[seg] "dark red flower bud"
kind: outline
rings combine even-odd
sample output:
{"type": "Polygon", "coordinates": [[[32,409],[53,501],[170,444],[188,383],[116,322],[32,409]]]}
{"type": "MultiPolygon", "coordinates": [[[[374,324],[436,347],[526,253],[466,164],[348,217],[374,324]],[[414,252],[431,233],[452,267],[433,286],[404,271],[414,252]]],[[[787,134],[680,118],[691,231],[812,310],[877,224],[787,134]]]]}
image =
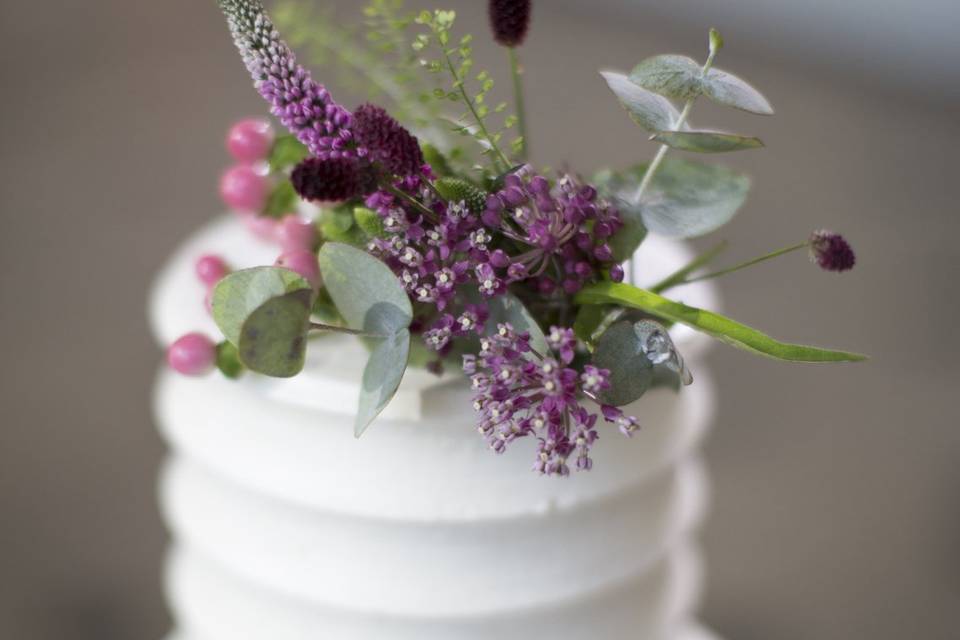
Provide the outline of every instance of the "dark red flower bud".
{"type": "Polygon", "coordinates": [[[826,270],[840,272],[852,269],[856,261],[855,255],[849,243],[839,234],[825,230],[817,230],[811,235],[810,242],[811,258],[822,268],[826,270]]]}
{"type": "Polygon", "coordinates": [[[363,104],[353,112],[351,128],[353,136],[359,146],[366,149],[368,153],[367,158],[372,162],[379,163],[385,170],[399,177],[404,177],[420,174],[425,161],[418,140],[383,109],[371,104],[363,104]]]}
{"type": "Polygon", "coordinates": [[[530,22],[532,7],[532,0],[489,0],[489,14],[491,26],[495,40],[500,44],[507,47],[516,47],[522,44],[526,36],[530,22]]]}
{"type": "Polygon", "coordinates": [[[372,170],[368,163],[357,158],[307,158],[295,167],[290,178],[296,192],[304,199],[310,201],[342,201],[368,194],[375,189],[376,184],[372,170]]]}

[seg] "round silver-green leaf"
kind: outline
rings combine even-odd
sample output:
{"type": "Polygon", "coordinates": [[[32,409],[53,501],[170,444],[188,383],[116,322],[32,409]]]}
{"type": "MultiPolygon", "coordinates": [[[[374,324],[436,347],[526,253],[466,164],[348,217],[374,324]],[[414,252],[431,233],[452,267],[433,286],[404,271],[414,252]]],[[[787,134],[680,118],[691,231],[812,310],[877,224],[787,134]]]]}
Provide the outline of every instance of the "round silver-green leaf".
{"type": "Polygon", "coordinates": [[[323,245],[319,254],[319,264],[325,288],[350,328],[384,336],[389,336],[409,326],[412,318],[412,308],[407,293],[394,273],[382,262],[364,251],[345,244],[328,242],[323,245]]]}
{"type": "Polygon", "coordinates": [[[278,267],[257,267],[233,272],[220,280],[213,291],[212,306],[214,320],[226,338],[235,345],[239,346],[241,330],[250,315],[270,299],[297,291],[312,292],[312,287],[303,277],[292,271],[278,267]]]}
{"type": "Polygon", "coordinates": [[[680,113],[669,100],[640,86],[623,74],[602,70],[601,74],[610,89],[633,120],[644,129],[652,132],[674,129],[680,113]]]}
{"type": "Polygon", "coordinates": [[[654,379],[653,363],[641,348],[640,339],[635,332],[632,323],[628,321],[621,321],[613,324],[600,336],[596,343],[593,355],[593,364],[599,368],[610,370],[610,387],[601,392],[598,399],[603,403],[615,406],[623,406],[640,398],[650,387],[654,379]]]}
{"type": "Polygon", "coordinates": [[[355,436],[359,438],[395,395],[407,366],[410,350],[410,332],[404,328],[388,336],[372,340],[372,349],[363,374],[356,418],[354,428],[355,436]]]}
{"type": "Polygon", "coordinates": [[[759,138],[721,132],[701,130],[703,131],[661,131],[654,134],[650,139],[679,150],[700,153],[720,153],[759,148],[765,146],[759,138]]]}
{"type": "Polygon", "coordinates": [[[312,297],[312,290],[300,289],[268,299],[248,316],[241,329],[237,349],[241,362],[252,371],[275,377],[293,377],[303,369],[312,297]]]}
{"type": "Polygon", "coordinates": [[[703,91],[701,65],[691,58],[678,55],[669,54],[655,56],[644,60],[635,66],[629,77],[635,84],[660,95],[679,100],[687,100],[699,96],[703,91]]]}

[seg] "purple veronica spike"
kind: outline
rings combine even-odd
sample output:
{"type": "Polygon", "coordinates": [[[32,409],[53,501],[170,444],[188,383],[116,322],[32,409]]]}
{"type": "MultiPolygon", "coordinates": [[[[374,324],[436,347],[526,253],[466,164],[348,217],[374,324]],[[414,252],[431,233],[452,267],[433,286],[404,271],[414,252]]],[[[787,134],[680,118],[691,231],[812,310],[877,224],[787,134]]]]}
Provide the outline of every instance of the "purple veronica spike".
{"type": "Polygon", "coordinates": [[[856,262],[856,258],[851,246],[842,235],[826,230],[817,230],[811,235],[810,241],[811,258],[822,268],[826,270],[840,272],[852,269],[856,262]]]}
{"type": "Polygon", "coordinates": [[[358,154],[353,148],[350,127],[350,113],[332,100],[326,88],[312,80],[309,72],[297,63],[293,52],[281,39],[260,2],[256,0],[217,0],[226,17],[231,33],[258,91],[271,105],[271,111],[316,157],[325,158],[349,157],[358,154]]]}

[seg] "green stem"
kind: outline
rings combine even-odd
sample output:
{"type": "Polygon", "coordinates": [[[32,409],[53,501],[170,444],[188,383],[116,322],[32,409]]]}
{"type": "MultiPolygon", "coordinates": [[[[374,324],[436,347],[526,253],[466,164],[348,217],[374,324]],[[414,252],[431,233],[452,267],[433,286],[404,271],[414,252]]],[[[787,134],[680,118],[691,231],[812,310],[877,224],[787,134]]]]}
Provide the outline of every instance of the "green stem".
{"type": "Polygon", "coordinates": [[[384,337],[382,335],[354,329],[314,322],[310,322],[310,330],[329,332],[333,332],[365,337],[384,337]]]}
{"type": "Polygon", "coordinates": [[[433,223],[438,223],[439,221],[434,211],[431,210],[422,203],[410,195],[394,186],[388,184],[383,187],[392,194],[400,198],[413,207],[433,223]]]}
{"type": "Polygon", "coordinates": [[[442,52],[447,66],[454,79],[463,100],[474,118],[483,137],[490,146],[491,149],[496,155],[493,159],[498,171],[498,172],[506,172],[511,166],[509,161],[494,141],[487,128],[483,120],[479,115],[472,100],[466,91],[465,84],[465,79],[460,78],[446,49],[441,47],[442,52]]]}
{"type": "Polygon", "coordinates": [[[529,146],[526,123],[525,103],[522,79],[522,69],[520,64],[518,55],[514,47],[508,48],[513,84],[515,103],[515,107],[521,144],[519,152],[520,160],[525,161],[529,153],[529,146]]]}
{"type": "Polygon", "coordinates": [[[762,262],[802,249],[809,247],[809,240],[805,242],[783,248],[722,270],[696,277],[683,280],[675,284],[684,284],[711,279],[735,272],[762,262]]]}
{"type": "MultiPolygon", "coordinates": [[[[656,155],[650,164],[642,180],[634,199],[638,203],[652,182],[654,176],[667,154],[670,148],[668,145],[661,145],[656,155]]],[[[696,100],[697,95],[687,100],[673,128],[674,131],[680,131],[687,120],[696,100]]],[[[712,67],[718,50],[719,49],[711,48],[709,55],[701,71],[701,77],[705,76],[712,67]]]]}
{"type": "Polygon", "coordinates": [[[656,293],[661,293],[673,287],[684,283],[690,274],[708,264],[727,248],[728,244],[725,240],[719,243],[698,256],[685,266],[676,271],[648,289],[656,293]]]}

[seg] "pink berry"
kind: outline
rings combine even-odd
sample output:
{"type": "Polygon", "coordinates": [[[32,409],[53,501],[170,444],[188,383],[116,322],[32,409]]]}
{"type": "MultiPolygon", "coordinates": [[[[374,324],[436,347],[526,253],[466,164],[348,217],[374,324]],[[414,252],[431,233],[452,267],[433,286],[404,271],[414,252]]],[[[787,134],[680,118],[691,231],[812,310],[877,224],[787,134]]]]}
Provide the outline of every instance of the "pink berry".
{"type": "Polygon", "coordinates": [[[195,264],[195,271],[200,281],[208,287],[212,287],[231,271],[223,259],[216,255],[208,254],[200,257],[195,264]]]}
{"type": "Polygon", "coordinates": [[[230,154],[240,162],[252,163],[266,159],[270,152],[274,137],[274,133],[269,121],[262,119],[247,119],[236,122],[231,128],[226,139],[226,145],[230,154]]]}
{"type": "Polygon", "coordinates": [[[282,253],[276,260],[275,265],[296,272],[304,278],[315,287],[319,286],[321,279],[317,257],[312,251],[298,250],[282,253]]]}
{"type": "Polygon", "coordinates": [[[227,170],[223,175],[220,182],[220,194],[224,202],[232,208],[241,211],[260,211],[265,204],[268,193],[268,187],[266,178],[258,173],[253,167],[242,165],[237,165],[227,170]]]}
{"type": "Polygon", "coordinates": [[[199,333],[188,333],[178,339],[169,346],[167,353],[167,361],[170,367],[182,374],[192,376],[199,376],[209,372],[213,368],[216,358],[216,345],[206,336],[199,333]]]}
{"type": "Polygon", "coordinates": [[[255,236],[265,241],[272,242],[276,241],[278,222],[276,219],[266,216],[259,215],[255,213],[245,212],[241,214],[241,219],[248,230],[255,236]]]}
{"type": "Polygon", "coordinates": [[[290,214],[281,219],[277,228],[277,239],[283,251],[308,250],[312,250],[316,237],[316,230],[314,224],[294,214],[290,214]]]}

